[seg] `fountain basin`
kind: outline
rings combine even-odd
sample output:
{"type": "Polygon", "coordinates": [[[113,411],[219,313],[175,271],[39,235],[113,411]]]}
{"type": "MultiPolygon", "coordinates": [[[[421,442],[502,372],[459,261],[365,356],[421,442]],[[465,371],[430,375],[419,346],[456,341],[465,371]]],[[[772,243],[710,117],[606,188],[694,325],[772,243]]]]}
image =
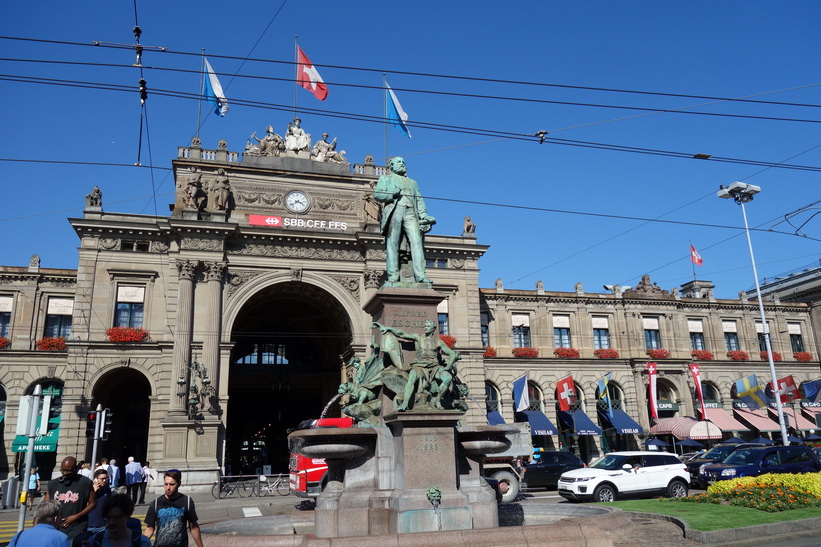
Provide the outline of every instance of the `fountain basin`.
{"type": "Polygon", "coordinates": [[[289,435],[289,443],[292,451],[297,452],[308,458],[342,459],[357,458],[365,455],[372,451],[375,445],[377,435],[372,429],[360,428],[348,428],[342,429],[331,428],[327,429],[314,429],[295,431],[289,435]]]}
{"type": "Polygon", "coordinates": [[[503,452],[511,447],[511,442],[509,436],[516,435],[519,431],[516,427],[507,425],[502,425],[498,426],[482,426],[462,427],[457,429],[457,439],[463,452],[470,456],[481,456],[503,452]]]}

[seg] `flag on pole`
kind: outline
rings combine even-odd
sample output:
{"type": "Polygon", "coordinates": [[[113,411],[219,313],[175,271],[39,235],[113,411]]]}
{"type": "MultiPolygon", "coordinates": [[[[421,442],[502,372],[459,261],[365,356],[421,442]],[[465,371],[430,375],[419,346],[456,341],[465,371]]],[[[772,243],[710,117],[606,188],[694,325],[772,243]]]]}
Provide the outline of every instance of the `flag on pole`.
{"type": "Polygon", "coordinates": [[[700,369],[698,363],[691,363],[689,367],[692,374],[696,389],[696,391],[701,408],[702,420],[706,420],[707,418],[706,408],[704,402],[701,379],[700,376],[700,369]]]}
{"type": "Polygon", "coordinates": [[[385,85],[390,98],[387,102],[387,120],[391,121],[395,127],[399,128],[408,138],[412,138],[407,125],[408,115],[402,108],[402,107],[393,91],[387,82],[385,80],[385,85]]]}
{"type": "Polygon", "coordinates": [[[527,374],[513,381],[513,386],[514,400],[516,412],[520,412],[528,409],[530,405],[527,382],[527,374]]]}
{"type": "Polygon", "coordinates": [[[319,100],[324,101],[328,95],[328,90],[326,85],[313,64],[304,53],[300,46],[297,46],[298,58],[298,64],[297,71],[298,75],[297,80],[298,84],[313,94],[319,100]]]}
{"type": "Polygon", "coordinates": [[[612,404],[611,399],[609,395],[608,385],[611,377],[611,373],[609,371],[605,376],[599,379],[598,382],[599,398],[606,401],[608,406],[608,413],[611,418],[613,417],[612,404]]]}
{"type": "Polygon", "coordinates": [[[649,393],[650,409],[652,417],[658,419],[657,390],[657,365],[653,362],[647,362],[647,369],[649,381],[649,393]]]}
{"type": "Polygon", "coordinates": [[[221,85],[211,66],[205,57],[203,57],[204,64],[206,71],[207,77],[203,79],[203,89],[202,93],[208,102],[214,104],[214,113],[222,117],[226,115],[229,109],[227,100],[225,96],[221,85]]]}
{"type": "Polygon", "coordinates": [[[806,399],[814,403],[821,402],[821,380],[817,380],[804,383],[804,387],[805,395],[806,399]]]}
{"type": "MultiPolygon", "coordinates": [[[[778,380],[778,391],[780,391],[777,397],[782,404],[790,402],[801,397],[798,388],[792,375],[783,378],[778,380]]],[[[770,386],[775,394],[776,390],[773,386],[772,382],[770,382],[770,386]]]]}
{"type": "Polygon", "coordinates": [[[737,397],[744,403],[747,408],[751,409],[755,409],[768,406],[770,400],[765,393],[762,385],[758,383],[756,375],[752,375],[738,380],[735,383],[737,397]]]}
{"type": "Polygon", "coordinates": [[[557,383],[557,391],[559,398],[560,411],[569,411],[576,403],[576,399],[575,384],[572,376],[568,376],[557,383]]]}
{"type": "Polygon", "coordinates": [[[694,247],[691,243],[690,245],[690,249],[691,259],[692,263],[693,263],[699,266],[703,266],[703,259],[696,249],[694,247]]]}

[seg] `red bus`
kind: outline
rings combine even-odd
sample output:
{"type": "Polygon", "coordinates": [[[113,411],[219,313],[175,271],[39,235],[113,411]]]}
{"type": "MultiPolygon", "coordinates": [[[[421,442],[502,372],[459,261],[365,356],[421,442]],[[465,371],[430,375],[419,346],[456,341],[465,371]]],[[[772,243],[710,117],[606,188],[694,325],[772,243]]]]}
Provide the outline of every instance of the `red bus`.
{"type": "MultiPolygon", "coordinates": [[[[289,459],[290,489],[293,494],[300,497],[313,498],[317,497],[324,487],[327,470],[327,465],[324,458],[318,458],[314,459],[305,457],[297,453],[292,452],[289,459]]],[[[311,420],[306,420],[300,423],[296,430],[318,428],[351,428],[354,421],[348,417],[343,418],[323,418],[311,420]]]]}

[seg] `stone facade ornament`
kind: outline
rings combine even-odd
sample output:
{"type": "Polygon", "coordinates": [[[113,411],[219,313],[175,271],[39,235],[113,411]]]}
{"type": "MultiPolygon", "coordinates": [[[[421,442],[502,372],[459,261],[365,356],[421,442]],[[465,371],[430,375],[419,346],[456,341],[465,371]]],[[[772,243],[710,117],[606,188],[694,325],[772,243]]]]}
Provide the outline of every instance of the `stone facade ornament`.
{"type": "Polygon", "coordinates": [[[192,281],[195,279],[196,269],[199,261],[185,260],[176,260],[176,267],[177,265],[179,279],[184,280],[192,281]]]}
{"type": "Polygon", "coordinates": [[[301,282],[302,280],[303,269],[301,268],[291,268],[291,276],[293,281],[301,282]]]}
{"type": "Polygon", "coordinates": [[[544,294],[544,284],[542,280],[538,280],[536,283],[536,288],[537,294],[544,294]]]}
{"type": "Polygon", "coordinates": [[[330,143],[327,141],[328,133],[322,133],[322,139],[316,142],[311,152],[311,156],[315,161],[342,164],[349,164],[345,157],[346,151],[337,151],[336,148],[337,139],[335,138],[330,143]]]}
{"type": "Polygon", "coordinates": [[[743,301],[741,302],[746,302],[747,300],[747,295],[746,291],[743,290],[738,293],[739,300],[743,301]]]}
{"type": "Polygon", "coordinates": [[[379,288],[384,281],[385,276],[385,272],[382,270],[365,269],[363,272],[364,276],[364,284],[365,288],[379,288]]]}
{"type": "Polygon", "coordinates": [[[465,264],[465,260],[461,258],[452,258],[449,262],[452,267],[456,269],[461,269],[463,268],[465,264]]]}
{"type": "Polygon", "coordinates": [[[218,251],[223,250],[223,241],[219,239],[182,238],[180,242],[180,248],[186,250],[218,251]]]}
{"type": "Polygon", "coordinates": [[[94,186],[91,192],[86,195],[86,208],[100,208],[102,205],[102,192],[98,186],[94,186]]]}
{"type": "Polygon", "coordinates": [[[375,181],[371,181],[370,186],[370,192],[366,191],[363,198],[363,202],[365,221],[368,224],[372,224],[379,223],[381,216],[381,209],[380,205],[373,196],[373,189],[376,183],[375,181]]]}
{"type": "Polygon", "coordinates": [[[227,141],[223,139],[220,139],[218,142],[218,150],[227,150],[227,141]]]}
{"type": "Polygon", "coordinates": [[[679,287],[677,286],[672,288],[672,294],[676,300],[680,300],[681,296],[679,287]]]}
{"type": "Polygon", "coordinates": [[[323,210],[338,211],[350,211],[354,209],[354,200],[341,199],[337,198],[333,198],[317,197],[315,201],[318,208],[323,210]]]}
{"type": "Polygon", "coordinates": [[[170,247],[167,241],[152,241],[150,245],[150,251],[153,252],[164,253],[168,251],[170,247]]]}
{"type": "Polygon", "coordinates": [[[212,210],[223,211],[227,210],[230,202],[231,190],[229,179],[224,169],[220,167],[217,171],[216,177],[212,180],[206,183],[208,191],[208,208],[212,210]]]}
{"type": "Polygon", "coordinates": [[[274,132],[274,127],[270,124],[266,129],[266,136],[262,139],[258,139],[255,131],[250,137],[257,141],[257,145],[252,144],[249,139],[246,145],[245,154],[251,156],[280,156],[281,152],[285,149],[285,144],[283,138],[274,132]]]}
{"type": "Polygon", "coordinates": [[[201,140],[198,136],[194,136],[192,139],[191,143],[191,147],[194,148],[200,148],[201,146],[201,140]]]}
{"type": "Polygon", "coordinates": [[[30,271],[36,271],[40,269],[41,258],[38,254],[34,254],[30,257],[29,270],[30,271]]]}
{"type": "Polygon", "coordinates": [[[228,292],[228,296],[230,297],[246,282],[260,275],[262,272],[228,272],[227,276],[228,292]]]}
{"type": "Polygon", "coordinates": [[[328,276],[332,279],[338,283],[352,295],[354,299],[358,301],[360,296],[360,286],[359,277],[353,276],[328,276]]]}
{"type": "Polygon", "coordinates": [[[191,166],[188,175],[182,175],[182,181],[178,184],[178,188],[182,190],[184,195],[184,208],[193,209],[199,210],[202,206],[206,198],[202,190],[201,180],[202,176],[197,167],[191,166]]]}
{"type": "Polygon", "coordinates": [[[225,263],[219,262],[203,262],[203,278],[205,282],[222,281],[226,265],[225,263]]]}
{"type": "Polygon", "coordinates": [[[119,249],[120,243],[120,239],[108,238],[101,238],[99,241],[100,248],[107,250],[112,250],[119,249]]]}
{"type": "Polygon", "coordinates": [[[581,282],[577,282],[574,286],[575,291],[578,296],[583,296],[584,294],[583,286],[581,282]]]}
{"type": "Polygon", "coordinates": [[[504,291],[504,287],[502,278],[501,277],[496,279],[495,284],[495,288],[497,293],[505,292],[504,291]]]}
{"type": "Polygon", "coordinates": [[[660,288],[656,283],[652,283],[649,275],[645,273],[642,277],[638,285],[633,290],[624,290],[624,297],[637,296],[644,296],[669,297],[671,296],[669,292],[660,288]]]}
{"type": "Polygon", "coordinates": [[[371,154],[367,154],[364,159],[364,165],[374,165],[374,158],[371,154]]]}
{"type": "Polygon", "coordinates": [[[311,135],[305,132],[301,127],[301,119],[297,117],[289,125],[285,137],[285,150],[297,153],[303,152],[309,152],[311,149],[311,135]]]}
{"type": "Polygon", "coordinates": [[[464,220],[464,227],[463,234],[471,234],[475,233],[476,228],[476,224],[472,221],[470,216],[466,216],[464,220]]]}

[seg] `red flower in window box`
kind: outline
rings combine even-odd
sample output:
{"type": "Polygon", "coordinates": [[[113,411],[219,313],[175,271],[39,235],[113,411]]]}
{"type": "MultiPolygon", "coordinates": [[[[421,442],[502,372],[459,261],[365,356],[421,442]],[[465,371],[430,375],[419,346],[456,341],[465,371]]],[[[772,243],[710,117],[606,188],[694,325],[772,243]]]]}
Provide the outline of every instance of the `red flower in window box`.
{"type": "Polygon", "coordinates": [[[150,339],[148,332],[141,328],[119,327],[113,327],[106,330],[106,335],[111,342],[120,343],[137,343],[150,339]]]}
{"type": "Polygon", "coordinates": [[[594,351],[594,356],[600,359],[618,359],[619,355],[618,351],[614,349],[598,349],[594,351]]]}
{"type": "Polygon", "coordinates": [[[67,347],[65,338],[59,337],[44,337],[36,342],[36,346],[38,350],[45,351],[65,351],[67,347]]]}
{"type": "Polygon", "coordinates": [[[453,349],[457,341],[455,337],[447,335],[441,334],[440,335],[440,340],[441,340],[449,347],[447,348],[453,349]]]}
{"type": "Polygon", "coordinates": [[[496,351],[494,347],[490,346],[489,346],[485,348],[485,351],[483,357],[486,358],[495,358],[496,356],[496,351]]]}
{"type": "MultiPolygon", "coordinates": [[[[782,357],[780,353],[773,351],[772,353],[774,362],[778,362],[782,361],[782,357]]],[[[768,360],[768,356],[767,351],[761,351],[760,353],[760,357],[761,359],[766,361],[768,360]]]]}
{"type": "Polygon", "coordinates": [[[538,357],[538,349],[531,347],[518,347],[512,349],[513,356],[519,358],[534,358],[538,357]]]}
{"type": "Polygon", "coordinates": [[[670,352],[663,348],[659,348],[655,349],[648,349],[645,353],[652,359],[666,359],[670,357],[670,352]]]}
{"type": "Polygon", "coordinates": [[[713,360],[714,357],[711,351],[705,350],[694,350],[690,353],[694,360],[702,361],[706,361],[713,360]]]}
{"type": "Polygon", "coordinates": [[[554,355],[559,358],[575,359],[579,358],[579,351],[574,348],[554,348],[554,355]]]}
{"type": "Polygon", "coordinates": [[[727,352],[727,358],[731,360],[738,361],[745,361],[749,359],[748,353],[740,350],[732,350],[727,352]]]}
{"type": "Polygon", "coordinates": [[[10,346],[11,342],[10,339],[4,337],[0,337],[0,349],[4,349],[10,346]]]}
{"type": "Polygon", "coordinates": [[[794,359],[798,361],[804,362],[808,362],[812,360],[812,355],[808,352],[797,352],[793,354],[794,359]]]}

